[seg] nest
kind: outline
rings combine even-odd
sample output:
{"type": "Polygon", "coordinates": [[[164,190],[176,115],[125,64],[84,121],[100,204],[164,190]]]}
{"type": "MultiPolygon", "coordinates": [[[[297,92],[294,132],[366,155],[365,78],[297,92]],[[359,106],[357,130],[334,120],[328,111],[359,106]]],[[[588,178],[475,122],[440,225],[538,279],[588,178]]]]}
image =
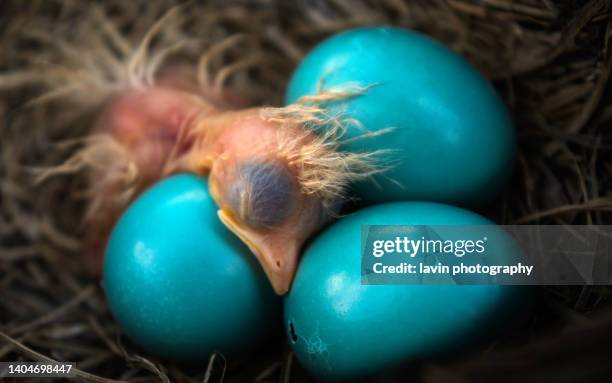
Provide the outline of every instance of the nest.
{"type": "MultiPolygon", "coordinates": [[[[392,24],[420,30],[447,44],[478,67],[495,85],[512,112],[519,135],[519,161],[514,176],[502,196],[479,212],[502,224],[611,224],[612,191],[612,101],[608,87],[612,61],[612,10],[607,1],[489,0],[406,1],[326,0],[286,2],[279,0],[189,2],[189,16],[171,33],[152,39],[152,45],[193,37],[211,45],[240,34],[241,43],[209,63],[218,75],[211,80],[214,89],[230,88],[253,104],[279,106],[291,71],[314,44],[336,32],[359,25],[392,24]]],[[[42,183],[35,182],[38,171],[64,162],[76,149],[69,141],[86,136],[102,97],[95,92],[74,101],[78,107],[66,107],[70,92],[62,88],[61,74],[56,75],[56,92],[42,94],[40,84],[47,80],[29,69],[59,61],[54,52],[70,49],[61,43],[87,39],[112,24],[117,28],[105,31],[110,39],[117,30],[128,43],[115,45],[118,52],[135,48],[155,23],[176,4],[168,1],[8,1],[0,5],[0,360],[61,360],[78,362],[78,376],[85,380],[104,382],[116,380],[142,381],[215,382],[268,381],[301,382],[310,380],[295,361],[282,335],[254,358],[229,360],[215,353],[204,366],[185,366],[149,357],[123,337],[108,312],[99,281],[88,276],[81,264],[83,226],[79,226],[86,208],[81,197],[85,177],[57,177],[42,183]]],[[[408,373],[413,381],[432,382],[498,381],[555,382],[609,381],[612,371],[612,309],[609,286],[543,287],[536,289],[537,308],[527,326],[482,348],[453,360],[412,363],[400,371],[391,372],[382,379],[393,380],[408,373]]],[[[105,72],[97,78],[113,83],[105,72]]],[[[193,51],[204,48],[193,41],[193,51]]]]}

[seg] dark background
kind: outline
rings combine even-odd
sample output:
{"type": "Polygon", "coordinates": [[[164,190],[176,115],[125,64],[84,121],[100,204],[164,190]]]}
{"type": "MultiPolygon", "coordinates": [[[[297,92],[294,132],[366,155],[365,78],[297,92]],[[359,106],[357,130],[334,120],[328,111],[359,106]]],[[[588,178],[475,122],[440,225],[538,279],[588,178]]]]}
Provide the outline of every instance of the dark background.
{"type": "MultiPolygon", "coordinates": [[[[279,105],[291,71],[314,44],[334,33],[357,25],[392,24],[418,29],[442,41],[476,65],[494,83],[513,114],[519,137],[520,153],[514,176],[501,197],[479,212],[502,224],[610,224],[612,206],[612,104],[608,85],[612,62],[612,9],[607,1],[489,0],[408,1],[396,0],[241,1],[194,1],[184,6],[182,22],[162,30],[151,43],[158,47],[185,36],[195,39],[193,49],[175,59],[193,63],[200,51],[236,33],[244,33],[248,38],[213,63],[213,70],[253,55],[259,59],[229,76],[226,86],[253,104],[279,105]]],[[[220,381],[270,381],[297,382],[310,381],[292,356],[281,332],[257,353],[229,360],[216,356],[209,365],[187,367],[154,359],[123,338],[108,312],[98,280],[82,270],[82,176],[60,177],[36,184],[35,169],[60,164],[75,148],[61,143],[85,135],[96,112],[103,103],[103,92],[94,87],[67,91],[77,69],[92,50],[104,50],[121,59],[121,49],[111,46],[108,24],[134,49],[155,22],[177,2],[166,1],[6,1],[0,2],[0,360],[41,360],[45,357],[77,362],[82,378],[101,382],[108,378],[141,381],[220,381]],[[56,70],[59,65],[66,65],[66,73],[56,70]]],[[[536,307],[528,324],[505,337],[451,360],[415,362],[377,378],[381,381],[450,382],[494,381],[499,382],[571,382],[612,381],[612,304],[610,287],[550,287],[535,288],[536,307]]],[[[103,69],[93,75],[104,83],[120,82],[115,73],[103,69]]]]}

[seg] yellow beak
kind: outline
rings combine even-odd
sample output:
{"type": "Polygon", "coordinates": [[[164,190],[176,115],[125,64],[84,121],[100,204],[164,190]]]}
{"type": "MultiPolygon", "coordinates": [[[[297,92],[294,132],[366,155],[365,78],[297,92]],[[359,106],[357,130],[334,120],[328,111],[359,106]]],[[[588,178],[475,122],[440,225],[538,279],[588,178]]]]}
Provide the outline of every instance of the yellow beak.
{"type": "Polygon", "coordinates": [[[231,210],[224,208],[218,211],[218,216],[222,223],[245,243],[257,258],[268,278],[273,288],[277,294],[282,295],[288,292],[295,274],[297,267],[299,252],[299,245],[296,240],[278,232],[270,233],[263,233],[255,231],[242,223],[231,210]]]}

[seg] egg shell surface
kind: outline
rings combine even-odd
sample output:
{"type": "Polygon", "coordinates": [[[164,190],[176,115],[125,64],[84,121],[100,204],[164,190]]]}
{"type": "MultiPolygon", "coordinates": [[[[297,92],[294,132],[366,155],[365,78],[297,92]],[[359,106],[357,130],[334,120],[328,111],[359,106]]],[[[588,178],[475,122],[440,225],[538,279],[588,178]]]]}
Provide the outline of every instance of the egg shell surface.
{"type": "Polygon", "coordinates": [[[397,27],[365,27],[342,32],[326,40],[312,50],[293,73],[286,94],[286,104],[294,103],[301,97],[336,88],[352,89],[356,86],[366,88],[363,94],[324,104],[330,115],[339,115],[359,121],[362,127],[350,123],[347,133],[342,137],[344,150],[355,152],[391,150],[382,160],[393,168],[376,178],[376,182],[366,181],[355,184],[355,193],[367,204],[401,200],[415,200],[436,201],[465,206],[473,206],[485,203],[493,199],[511,173],[516,154],[516,138],[508,111],[491,84],[468,62],[443,45],[423,34],[397,27]],[[392,131],[373,137],[356,139],[365,133],[380,131],[392,127],[392,131]]]}
{"type": "Polygon", "coordinates": [[[374,374],[401,362],[432,357],[445,357],[451,353],[461,353],[465,348],[486,340],[510,326],[519,325],[529,311],[526,286],[492,285],[407,285],[361,285],[361,244],[360,237],[362,225],[494,225],[491,221],[464,209],[432,202],[396,202],[369,207],[340,219],[316,238],[305,251],[291,289],[285,300],[285,324],[288,338],[298,360],[313,376],[322,380],[350,380],[374,374]]]}
{"type": "Polygon", "coordinates": [[[257,343],[277,323],[280,316],[280,300],[274,293],[260,267],[248,249],[217,218],[217,208],[209,193],[207,180],[193,175],[179,174],[168,178],[153,186],[134,201],[123,214],[113,231],[106,250],[103,277],[104,288],[110,309],[123,331],[136,343],[149,352],[166,358],[191,362],[207,361],[212,352],[237,353],[257,343]]]}

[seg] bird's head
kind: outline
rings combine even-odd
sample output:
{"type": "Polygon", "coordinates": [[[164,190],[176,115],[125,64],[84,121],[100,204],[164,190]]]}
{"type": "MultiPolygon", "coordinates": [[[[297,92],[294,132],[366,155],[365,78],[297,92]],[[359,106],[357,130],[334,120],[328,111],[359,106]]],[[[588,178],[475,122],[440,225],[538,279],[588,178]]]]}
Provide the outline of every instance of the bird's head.
{"type": "Polygon", "coordinates": [[[211,192],[219,207],[218,215],[221,221],[247,245],[257,258],[268,277],[275,291],[279,294],[287,293],[295,273],[302,245],[307,238],[329,221],[334,212],[317,196],[304,193],[298,181],[294,170],[287,166],[286,162],[274,157],[262,157],[239,161],[230,166],[224,161],[215,162],[210,180],[211,192]]]}
{"type": "Polygon", "coordinates": [[[317,111],[304,106],[285,108],[257,109],[224,112],[214,116],[207,115],[193,132],[200,137],[200,144],[195,145],[188,166],[192,170],[205,167],[209,175],[210,192],[219,207],[218,214],[221,221],[248,246],[257,258],[276,292],[281,295],[288,291],[296,271],[301,250],[305,241],[337,215],[349,184],[356,180],[366,178],[379,171],[373,160],[372,153],[349,153],[340,150],[340,131],[329,127],[334,121],[319,118],[317,111]],[[317,131],[315,126],[326,127],[317,131]]]}
{"type": "Polygon", "coordinates": [[[335,213],[329,198],[322,198],[322,195],[304,187],[306,168],[312,166],[303,160],[303,150],[316,141],[313,133],[299,126],[281,126],[262,117],[259,110],[253,109],[245,111],[226,112],[214,118],[206,118],[199,129],[204,142],[193,151],[194,155],[192,163],[200,163],[209,170],[209,182],[211,194],[219,207],[218,214],[221,221],[248,246],[257,258],[277,294],[287,293],[295,273],[302,245],[311,235],[322,227],[335,213]]]}

